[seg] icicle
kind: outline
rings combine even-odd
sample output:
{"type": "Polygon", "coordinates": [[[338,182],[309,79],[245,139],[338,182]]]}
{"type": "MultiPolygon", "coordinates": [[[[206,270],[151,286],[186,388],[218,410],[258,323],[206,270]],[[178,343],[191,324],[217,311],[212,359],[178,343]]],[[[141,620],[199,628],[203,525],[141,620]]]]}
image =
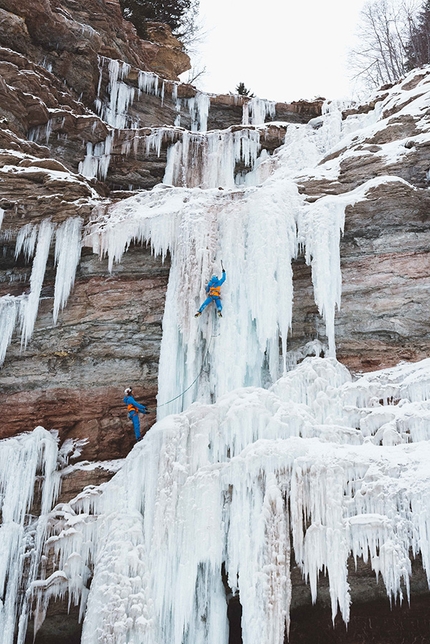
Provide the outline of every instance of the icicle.
{"type": "Polygon", "coordinates": [[[270,101],[256,97],[244,103],[243,112],[242,125],[257,125],[264,124],[267,116],[273,119],[276,114],[276,104],[274,101],[270,101]]]}
{"type": "Polygon", "coordinates": [[[86,155],[83,161],[78,163],[78,172],[88,178],[92,178],[96,177],[102,180],[106,179],[110,163],[111,150],[113,139],[113,134],[109,134],[104,141],[101,142],[94,145],[90,142],[87,143],[86,151],[86,155]]]}
{"type": "Polygon", "coordinates": [[[260,146],[260,136],[258,130],[246,129],[238,131],[215,131],[203,134],[184,132],[181,140],[176,143],[168,149],[167,162],[163,182],[169,185],[189,187],[214,188],[233,188],[235,184],[235,167],[238,162],[242,162],[252,170],[256,163],[260,146]]]}
{"type": "Polygon", "coordinates": [[[102,59],[101,72],[102,75],[104,62],[108,60],[109,82],[107,89],[109,100],[108,104],[103,104],[99,99],[98,103],[99,111],[101,118],[114,128],[121,129],[125,128],[128,122],[128,108],[134,102],[135,88],[129,86],[122,80],[127,77],[130,71],[130,65],[124,62],[113,59],[102,59]]]}
{"type": "MultiPolygon", "coordinates": [[[[139,91],[147,94],[158,95],[159,93],[159,83],[160,79],[158,75],[152,72],[146,72],[140,70],[138,76],[138,85],[139,91]]],[[[164,91],[164,81],[162,87],[162,91],[164,91]]]]}
{"type": "Polygon", "coordinates": [[[23,643],[25,638],[29,607],[22,593],[23,578],[29,584],[35,579],[40,561],[41,550],[45,535],[47,514],[50,510],[59,490],[60,479],[57,470],[57,440],[40,426],[31,433],[10,439],[0,441],[0,500],[2,520],[0,527],[0,539],[2,556],[0,562],[0,586],[2,597],[0,608],[0,625],[2,636],[2,644],[23,643]],[[39,518],[36,520],[29,515],[38,473],[42,475],[42,503],[39,518]],[[17,625],[19,633],[15,641],[17,625]]]}
{"type": "Polygon", "coordinates": [[[210,99],[208,95],[199,91],[195,97],[188,99],[188,106],[191,117],[191,132],[207,132],[207,123],[210,105],[210,99]]]}
{"type": "Polygon", "coordinates": [[[65,305],[74,283],[76,271],[80,259],[81,251],[81,236],[82,220],[79,218],[68,218],[56,231],[55,261],[57,265],[53,313],[54,324],[56,324],[59,312],[65,305]]]}
{"type": "Polygon", "coordinates": [[[25,257],[26,261],[29,261],[33,256],[36,243],[38,230],[38,226],[30,223],[20,228],[17,236],[15,250],[15,259],[17,259],[20,253],[23,252],[25,257]]]}
{"type": "Polygon", "coordinates": [[[19,299],[10,295],[7,295],[0,298],[0,365],[3,364],[8,346],[9,346],[16,323],[19,307],[19,299]]]}
{"type": "Polygon", "coordinates": [[[28,135],[28,140],[36,143],[42,140],[47,144],[49,143],[49,139],[52,133],[53,119],[49,119],[45,125],[41,125],[30,129],[28,135]]]}
{"type": "Polygon", "coordinates": [[[30,292],[28,296],[25,300],[21,300],[20,320],[21,326],[21,345],[26,347],[28,342],[32,335],[39,305],[39,301],[45,270],[50,248],[51,237],[53,230],[53,225],[50,220],[45,220],[38,226],[38,237],[36,251],[33,262],[32,271],[30,279],[30,292]]]}

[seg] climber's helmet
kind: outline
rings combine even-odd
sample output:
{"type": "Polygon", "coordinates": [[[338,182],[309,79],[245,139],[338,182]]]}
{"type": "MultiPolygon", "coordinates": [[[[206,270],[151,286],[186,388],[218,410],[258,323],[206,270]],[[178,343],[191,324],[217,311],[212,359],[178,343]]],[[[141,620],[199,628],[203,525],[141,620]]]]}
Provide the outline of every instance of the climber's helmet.
{"type": "Polygon", "coordinates": [[[129,387],[124,390],[124,394],[127,396],[131,394],[132,393],[132,389],[133,388],[129,387]]]}

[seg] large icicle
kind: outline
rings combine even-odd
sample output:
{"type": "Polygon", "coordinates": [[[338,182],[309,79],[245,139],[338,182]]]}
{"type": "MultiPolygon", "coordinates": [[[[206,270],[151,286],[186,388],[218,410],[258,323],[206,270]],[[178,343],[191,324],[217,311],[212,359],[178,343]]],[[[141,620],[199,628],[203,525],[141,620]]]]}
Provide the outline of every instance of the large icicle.
{"type": "Polygon", "coordinates": [[[56,234],[55,259],[57,266],[55,285],[55,291],[53,312],[54,324],[57,322],[59,312],[65,305],[74,283],[76,271],[81,255],[81,237],[82,219],[77,217],[67,219],[63,224],[56,229],[56,234]]]}
{"type": "Polygon", "coordinates": [[[21,344],[26,346],[33,332],[39,305],[39,300],[42,287],[45,270],[50,248],[51,239],[53,231],[53,225],[51,221],[47,219],[42,222],[38,228],[38,234],[36,250],[34,257],[30,281],[30,292],[27,299],[21,299],[20,322],[21,320],[21,344]]]}
{"type": "Polygon", "coordinates": [[[0,507],[1,511],[0,546],[2,555],[0,559],[0,588],[2,599],[0,606],[0,631],[2,635],[2,644],[24,643],[29,608],[21,586],[25,577],[30,584],[37,574],[41,551],[45,538],[47,516],[58,493],[60,480],[57,470],[57,441],[55,437],[40,426],[29,434],[0,441],[0,507]],[[42,475],[42,489],[40,515],[38,519],[31,518],[30,514],[37,475],[42,475]],[[15,640],[17,626],[19,631],[15,640]]]}
{"type": "Polygon", "coordinates": [[[335,356],[335,336],[334,323],[336,307],[340,309],[340,304],[342,287],[340,261],[340,237],[344,227],[345,202],[325,196],[302,210],[299,216],[299,238],[304,244],[306,251],[306,262],[312,266],[312,278],[317,306],[326,323],[326,332],[328,340],[329,356],[335,356]]]}
{"type": "Polygon", "coordinates": [[[7,295],[0,298],[0,365],[2,365],[4,361],[7,349],[11,341],[13,333],[16,323],[19,311],[21,299],[10,295],[7,295]]]}
{"type": "Polygon", "coordinates": [[[168,149],[167,163],[163,180],[165,184],[183,187],[200,187],[204,189],[217,188],[235,188],[235,165],[242,161],[251,171],[255,165],[260,148],[260,135],[257,129],[244,128],[239,131],[226,130],[222,131],[213,131],[203,135],[184,131],[181,139],[168,149]]]}

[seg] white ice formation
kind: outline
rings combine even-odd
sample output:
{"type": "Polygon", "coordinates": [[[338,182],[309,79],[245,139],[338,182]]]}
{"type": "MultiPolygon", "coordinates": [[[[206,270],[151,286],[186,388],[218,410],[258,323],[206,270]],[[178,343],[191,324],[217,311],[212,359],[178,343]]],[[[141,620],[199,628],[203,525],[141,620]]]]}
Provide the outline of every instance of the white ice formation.
{"type": "MultiPolygon", "coordinates": [[[[129,109],[136,100],[144,100],[145,95],[152,95],[159,98],[163,104],[166,88],[166,82],[155,73],[139,70],[137,77],[137,87],[125,82],[131,71],[130,65],[122,61],[101,57],[99,57],[99,67],[100,71],[96,109],[104,122],[116,129],[130,128],[135,129],[139,127],[139,121],[130,117],[129,109]],[[101,96],[102,79],[107,67],[109,80],[106,87],[106,97],[101,96]]],[[[188,109],[191,119],[191,131],[205,132],[207,128],[207,121],[210,104],[210,96],[206,93],[197,91],[195,97],[180,99],[177,93],[178,83],[169,80],[168,86],[171,90],[171,96],[175,104],[178,116],[184,104],[188,109]]],[[[260,107],[250,108],[251,119],[256,113],[257,108],[260,112],[266,108],[260,107]]],[[[180,127],[180,120],[174,124],[180,127]]],[[[267,113],[271,112],[271,108],[267,108],[267,113]]]]}
{"type": "Polygon", "coordinates": [[[15,644],[17,632],[19,642],[24,641],[29,613],[29,605],[30,595],[22,594],[22,580],[26,578],[28,585],[35,579],[38,572],[45,539],[48,516],[56,499],[59,490],[60,478],[57,470],[58,450],[58,442],[55,436],[41,427],[37,427],[33,432],[0,442],[0,510],[1,514],[0,537],[0,630],[2,644],[15,644]],[[33,509],[35,488],[38,478],[41,485],[40,508],[33,509]]]}
{"type": "Polygon", "coordinates": [[[97,253],[108,256],[111,269],[132,242],[150,243],[154,252],[164,257],[169,251],[172,262],[163,323],[158,402],[160,416],[182,410],[195,400],[209,401],[239,386],[261,386],[274,381],[287,369],[287,336],[291,325],[293,301],[292,261],[303,246],[311,266],[316,302],[326,322],[329,354],[335,356],[334,325],[335,309],[340,306],[341,284],[339,249],[345,206],[365,197],[366,186],[345,195],[325,197],[310,205],[298,191],[295,175],[314,167],[326,152],[341,139],[343,130],[340,109],[327,112],[318,130],[309,126],[288,126],[285,143],[274,158],[258,160],[259,130],[245,128],[239,132],[212,132],[202,135],[190,133],[170,149],[164,182],[177,187],[162,185],[122,201],[93,225],[85,242],[97,253]],[[211,314],[196,322],[193,316],[204,296],[204,287],[213,271],[220,273],[222,260],[227,269],[227,280],[223,288],[225,315],[220,326],[211,314]],[[244,186],[235,186],[234,167],[239,159],[253,167],[244,186]]]}
{"type": "Polygon", "coordinates": [[[22,253],[27,261],[33,259],[30,280],[30,291],[18,296],[6,295],[0,298],[0,365],[3,364],[5,356],[18,320],[20,325],[21,335],[21,346],[26,347],[33,334],[38,311],[43,283],[53,237],[55,237],[55,263],[57,267],[56,273],[53,318],[55,324],[57,322],[59,311],[64,307],[73,286],[77,267],[79,263],[82,243],[81,238],[82,219],[78,217],[66,219],[61,225],[54,225],[50,219],[43,220],[40,224],[27,224],[21,228],[17,236],[15,251],[15,258],[22,253]]]}
{"type": "Polygon", "coordinates": [[[204,189],[215,188],[230,189],[236,186],[238,178],[235,174],[236,163],[242,162],[247,168],[248,172],[255,168],[260,148],[260,134],[258,129],[243,128],[238,131],[231,128],[223,131],[214,131],[203,134],[184,131],[180,140],[170,147],[167,154],[167,163],[163,183],[178,187],[198,187],[204,189]]]}
{"type": "Polygon", "coordinates": [[[252,387],[238,389],[221,396],[214,405],[195,403],[184,412],[160,420],[128,456],[121,470],[103,487],[88,489],[67,504],[59,504],[50,515],[51,535],[46,542],[46,555],[53,554],[59,566],[51,576],[32,584],[42,619],[49,598],[62,596],[68,591],[84,615],[82,644],[228,644],[227,591],[221,579],[224,570],[231,593],[240,595],[243,644],[282,644],[288,627],[292,590],[289,563],[296,562],[310,587],[312,602],[317,600],[319,575],[328,576],[333,619],[339,611],[348,623],[351,599],[347,563],[362,558],[382,581],[392,602],[408,600],[412,557],[421,555],[424,569],[430,582],[430,471],[430,359],[366,375],[354,380],[346,369],[333,358],[308,358],[268,389],[252,387]],[[90,590],[87,582],[93,568],[90,590]]]}
{"type": "Polygon", "coordinates": [[[256,124],[261,124],[265,122],[267,116],[273,119],[276,113],[276,104],[274,101],[270,101],[256,97],[255,97],[244,104],[242,121],[243,125],[256,124]]]}
{"type": "MultiPolygon", "coordinates": [[[[243,644],[283,644],[291,600],[290,561],[297,561],[316,600],[320,573],[328,575],[333,617],[339,612],[347,623],[351,598],[347,562],[362,557],[382,580],[392,601],[408,599],[412,557],[420,554],[428,579],[430,575],[430,474],[430,360],[354,378],[335,359],[334,315],[341,296],[339,245],[346,205],[366,198],[367,188],[399,178],[379,177],[341,195],[326,196],[307,204],[296,187],[301,176],[336,178],[352,138],[365,138],[388,125],[381,109],[398,105],[421,124],[420,142],[429,140],[425,118],[429,95],[425,79],[407,89],[394,88],[370,113],[342,119],[341,106],[331,104],[320,118],[306,125],[289,125],[284,145],[272,156],[254,156],[254,145],[240,148],[240,160],[249,152],[251,170],[239,187],[209,163],[196,169],[189,154],[172,152],[170,177],[180,177],[177,188],[164,184],[126,200],[106,211],[85,231],[87,243],[113,266],[133,242],[149,242],[155,254],[172,256],[165,310],[160,364],[159,421],[129,455],[120,472],[102,487],[88,489],[69,503],[59,505],[50,512],[46,555],[54,552],[57,569],[47,579],[30,577],[29,596],[38,600],[37,623],[42,619],[48,600],[69,594],[70,602],[80,604],[83,617],[83,644],[227,644],[226,591],[221,578],[224,569],[230,589],[241,597],[243,644]],[[312,271],[316,303],[327,324],[327,358],[309,357],[291,371],[287,343],[293,304],[291,261],[302,247],[312,271]],[[197,320],[193,317],[211,272],[220,270],[222,259],[228,272],[223,291],[224,315],[221,325],[211,312],[197,320]],[[195,187],[213,170],[215,178],[207,187],[195,187]],[[343,150],[319,166],[325,154],[343,150]],[[177,164],[187,166],[181,176],[177,164]]],[[[30,294],[0,299],[1,358],[19,310],[24,346],[33,332],[50,242],[56,234],[55,320],[70,294],[81,248],[80,221],[66,222],[58,229],[50,222],[21,229],[16,250],[33,259],[30,294]],[[72,239],[71,263],[65,261],[64,240],[72,239]]],[[[1,626],[9,633],[18,588],[10,568],[22,551],[8,545],[10,526],[1,524],[0,537],[9,555],[2,562],[3,597],[9,597],[1,626]]],[[[101,107],[112,124],[120,123],[133,97],[114,87],[110,104],[101,107]]],[[[0,443],[1,501],[10,479],[7,441],[0,443]]],[[[410,153],[404,142],[388,142],[377,153],[389,161],[410,153]]],[[[49,459],[45,513],[55,497],[50,442],[43,452],[49,459]]],[[[237,141],[221,149],[230,170],[239,158],[237,141]]],[[[29,496],[18,497],[18,484],[11,490],[13,510],[29,496]]],[[[35,440],[46,439],[42,429],[36,429],[35,440]]],[[[119,66],[115,83],[128,71],[119,66]]],[[[22,608],[23,620],[28,616],[28,603],[22,608]]]]}

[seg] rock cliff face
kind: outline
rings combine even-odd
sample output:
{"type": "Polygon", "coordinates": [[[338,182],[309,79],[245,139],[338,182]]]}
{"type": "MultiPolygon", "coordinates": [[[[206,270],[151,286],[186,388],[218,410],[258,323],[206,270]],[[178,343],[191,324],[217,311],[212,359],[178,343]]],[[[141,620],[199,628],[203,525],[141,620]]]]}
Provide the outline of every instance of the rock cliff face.
{"type": "MultiPolygon", "coordinates": [[[[426,303],[430,265],[429,173],[427,132],[430,115],[427,109],[417,116],[408,115],[406,99],[393,100],[380,115],[382,124],[362,136],[352,134],[348,150],[340,149],[319,163],[322,168],[329,168],[334,163],[339,171],[335,179],[323,177],[327,171],[322,171],[318,177],[304,178],[301,189],[310,203],[325,195],[342,194],[372,181],[365,198],[355,205],[346,207],[344,233],[340,243],[342,274],[342,305],[336,317],[337,358],[354,371],[364,371],[392,366],[402,360],[415,361],[428,356],[430,347],[429,320],[426,303]],[[400,141],[402,153],[391,155],[389,147],[400,141]]],[[[315,326],[309,323],[311,309],[308,301],[304,311],[299,302],[292,341],[300,343],[302,330],[307,328],[312,336],[315,326]]],[[[418,83],[428,78],[428,71],[418,71],[408,83],[399,83],[398,94],[408,90],[418,97],[426,93],[426,82],[419,88],[418,83]]],[[[302,266],[297,266],[298,290],[307,293],[302,274],[308,271],[302,266]]],[[[388,93],[381,91],[378,97],[382,101],[388,93]]],[[[346,111],[343,116],[349,116],[352,112],[346,111]]],[[[360,110],[372,109],[370,105],[360,110]]]]}
{"type": "MultiPolygon", "coordinates": [[[[178,83],[178,76],[189,67],[189,58],[165,25],[153,24],[149,29],[150,42],[139,40],[131,23],[123,20],[118,0],[0,0],[0,300],[3,310],[33,290],[31,232],[48,220],[55,234],[72,217],[84,225],[110,204],[121,201],[135,191],[151,189],[162,181],[168,162],[168,151],[174,143],[196,143],[196,151],[208,142],[203,130],[227,132],[231,139],[243,131],[250,141],[256,135],[269,156],[283,143],[287,124],[312,122],[317,130],[323,101],[263,104],[232,95],[206,97],[191,86],[178,83]],[[252,109],[264,110],[262,119],[254,118],[252,109]],[[15,251],[20,235],[24,242],[16,257],[15,251]]],[[[5,354],[11,317],[4,316],[0,329],[0,356],[4,361],[0,371],[1,439],[41,426],[58,430],[60,438],[88,439],[80,456],[92,462],[126,457],[135,441],[122,405],[123,387],[132,383],[137,398],[145,401],[150,409],[145,431],[155,420],[159,351],[170,258],[155,258],[149,249],[131,246],[121,262],[109,272],[107,261],[83,247],[70,297],[54,323],[55,250],[52,242],[48,247],[48,265],[40,285],[41,297],[33,334],[27,343],[16,329],[5,354]]],[[[362,137],[351,133],[350,144],[322,160],[314,176],[304,175],[299,188],[310,204],[325,196],[342,194],[368,184],[366,198],[348,206],[341,246],[342,304],[335,321],[338,359],[356,372],[396,365],[401,360],[417,360],[430,355],[428,292],[430,254],[429,142],[422,134],[429,130],[430,110],[413,117],[396,102],[384,109],[383,125],[362,137]],[[404,155],[390,155],[390,143],[403,141],[404,155]]],[[[311,271],[301,256],[293,264],[295,294],[289,351],[299,358],[304,346],[317,338],[325,343],[325,327],[314,301],[311,271]]],[[[72,474],[64,495],[76,493],[85,485],[106,480],[114,470],[98,468],[83,476],[72,474]]],[[[425,69],[398,90],[413,89],[430,75],[425,69]]],[[[372,105],[357,107],[357,113],[371,112],[387,93],[381,92],[372,105]]],[[[237,175],[250,170],[250,162],[243,159],[236,164],[237,175]]],[[[353,108],[342,116],[355,116],[353,108]]]]}

